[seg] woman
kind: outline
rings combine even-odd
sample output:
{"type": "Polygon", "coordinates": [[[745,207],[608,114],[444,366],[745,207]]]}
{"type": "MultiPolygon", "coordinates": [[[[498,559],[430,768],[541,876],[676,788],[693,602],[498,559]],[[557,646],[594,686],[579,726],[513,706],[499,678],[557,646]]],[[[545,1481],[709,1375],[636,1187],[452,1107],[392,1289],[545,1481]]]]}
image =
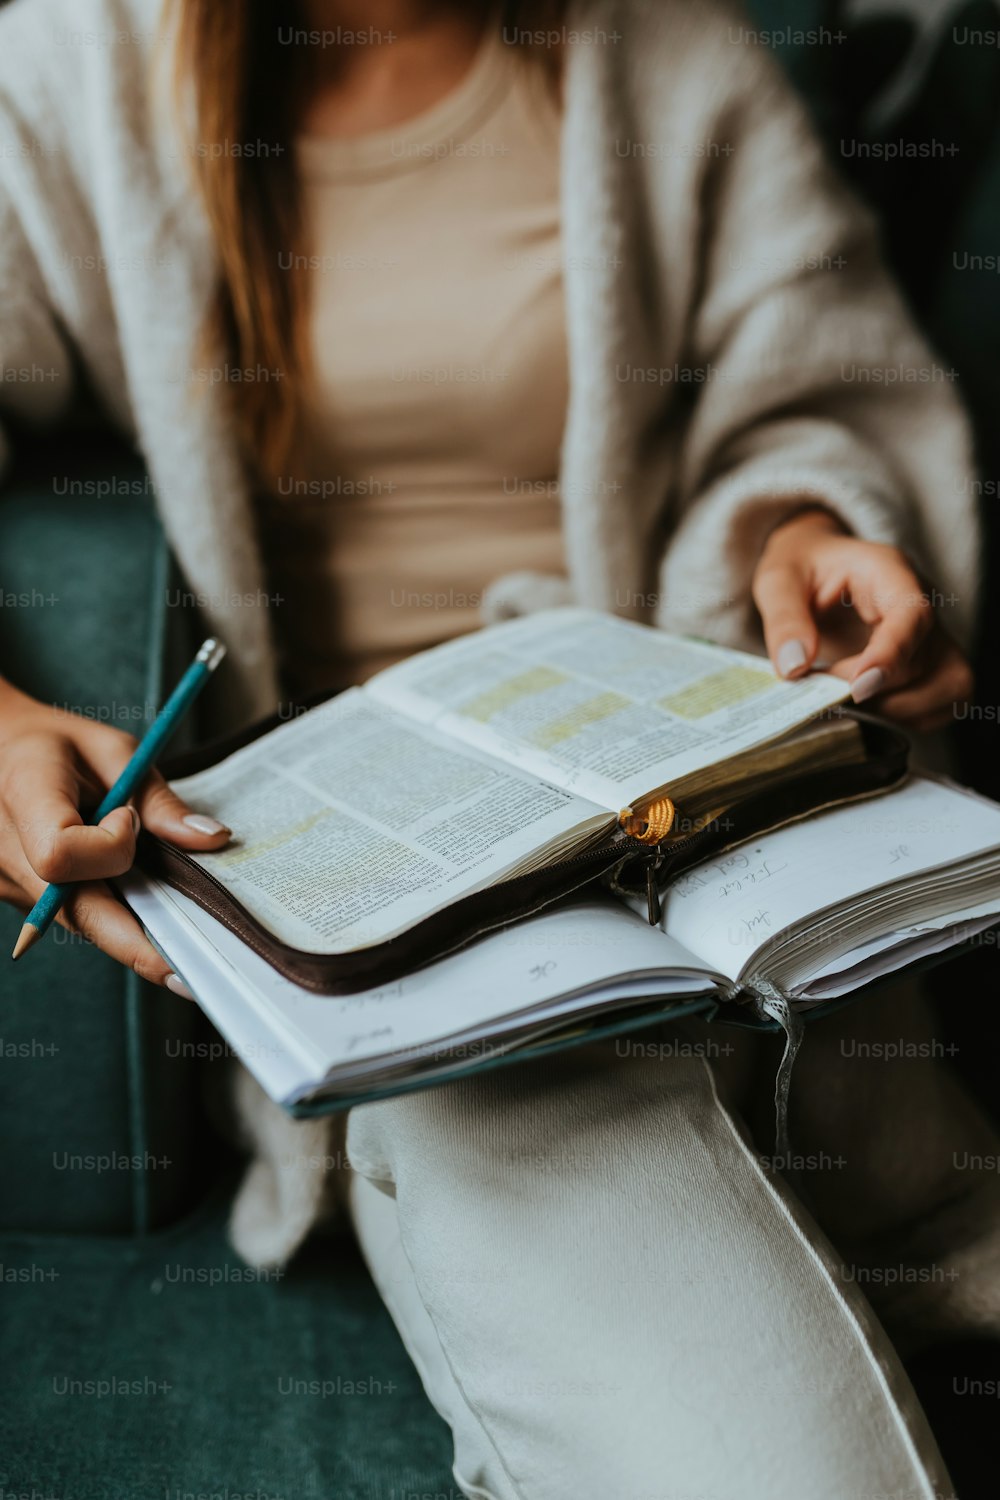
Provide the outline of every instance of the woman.
{"type": "MultiPolygon", "coordinates": [[[[152,0],[19,0],[3,15],[0,359],[50,374],[2,388],[7,409],[25,421],[51,420],[68,405],[77,368],[143,449],[187,584],[233,655],[226,723],[275,707],[280,695],[339,686],[487,618],[567,598],[739,645],[765,644],[778,673],[794,678],[822,657],[869,706],[919,730],[943,724],[971,687],[962,647],[974,612],[976,529],[967,499],[968,432],[952,392],[880,269],[870,222],[826,168],[799,104],[727,2],[507,4],[501,17],[447,0],[311,0],[290,23],[287,6],[176,0],[161,34],[152,0]],[[952,604],[935,610],[924,577],[952,604]]],[[[813,1495],[944,1492],[948,1479],[894,1352],[808,1212],[756,1156],[731,1100],[754,1110],[762,1091],[696,1055],[653,1063],[590,1052],[355,1111],[350,1119],[351,1210],[369,1265],[433,1400],[455,1429],[457,1482],[472,1496],[813,1495]]],[[[139,823],[188,849],[221,848],[229,830],[186,809],[160,779],[94,830],[81,824],[79,803],[114,777],[130,746],[119,732],[60,713],[2,686],[0,894],[26,910],[47,880],[81,882],[62,919],[148,979],[185,991],[102,882],[131,864],[139,823]]],[[[851,1159],[853,1188],[812,1185],[838,1234],[871,1241],[950,1195],[941,1152],[993,1137],[929,1063],[894,1103],[893,1129],[933,1126],[922,1173],[889,1196],[874,1170],[889,1134],[874,1112],[851,1159]]],[[[326,1208],[326,1126],[289,1124],[242,1075],[236,1095],[255,1157],[233,1215],[234,1242],[256,1263],[285,1260],[326,1208]]],[[[816,1141],[871,1104],[884,1082],[866,1080],[801,1123],[816,1141]]],[[[833,1029],[811,1066],[832,1068],[833,1029]]],[[[914,1006],[892,1028],[925,1024],[914,1006]]]]}

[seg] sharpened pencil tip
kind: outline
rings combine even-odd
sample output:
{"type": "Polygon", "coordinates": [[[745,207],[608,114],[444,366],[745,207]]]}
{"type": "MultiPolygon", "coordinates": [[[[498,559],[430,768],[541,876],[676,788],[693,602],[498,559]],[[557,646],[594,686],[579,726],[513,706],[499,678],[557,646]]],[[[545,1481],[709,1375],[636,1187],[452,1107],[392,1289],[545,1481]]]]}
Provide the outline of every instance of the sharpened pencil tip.
{"type": "Polygon", "coordinates": [[[15,962],[38,941],[42,934],[33,924],[26,922],[22,927],[12,953],[12,958],[15,962]]]}

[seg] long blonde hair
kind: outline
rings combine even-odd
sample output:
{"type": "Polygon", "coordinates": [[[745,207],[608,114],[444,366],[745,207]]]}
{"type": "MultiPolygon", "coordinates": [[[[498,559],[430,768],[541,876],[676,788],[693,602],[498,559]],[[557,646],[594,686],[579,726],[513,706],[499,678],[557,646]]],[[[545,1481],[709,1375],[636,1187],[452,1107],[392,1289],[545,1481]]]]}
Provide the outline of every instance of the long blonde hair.
{"type": "MultiPolygon", "coordinates": [[[[288,463],[309,365],[307,331],[307,281],[300,271],[281,267],[281,253],[298,248],[302,229],[293,159],[296,124],[294,100],[305,79],[302,49],[278,44],[278,28],[295,20],[296,7],[282,0],[169,0],[176,8],[176,82],[179,98],[190,99],[198,148],[192,153],[198,185],[213,233],[218,256],[219,277],[205,333],[206,345],[223,352],[232,368],[269,375],[225,383],[246,457],[262,483],[270,482],[288,463]]],[[[555,74],[567,0],[505,0],[500,12],[502,35],[555,74]]]]}

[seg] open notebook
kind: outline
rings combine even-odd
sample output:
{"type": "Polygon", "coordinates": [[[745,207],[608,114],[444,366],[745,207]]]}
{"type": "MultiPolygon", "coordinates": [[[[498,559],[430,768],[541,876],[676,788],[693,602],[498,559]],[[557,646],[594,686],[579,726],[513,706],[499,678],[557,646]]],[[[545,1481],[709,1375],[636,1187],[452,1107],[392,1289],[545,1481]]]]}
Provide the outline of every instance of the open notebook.
{"type": "Polygon", "coordinates": [[[915,776],[895,791],[798,821],[705,860],[678,878],[666,895],[659,927],[608,893],[570,901],[476,941],[461,951],[396,981],[346,996],[319,996],[284,977],[193,901],[136,870],[119,883],[127,901],[228,1042],[274,1100],[296,1114],[315,1113],[442,1080],[540,1048],[691,1012],[768,1022],[775,999],[805,1012],[974,937],[1000,921],[1000,806],[944,782],[915,776]]]}

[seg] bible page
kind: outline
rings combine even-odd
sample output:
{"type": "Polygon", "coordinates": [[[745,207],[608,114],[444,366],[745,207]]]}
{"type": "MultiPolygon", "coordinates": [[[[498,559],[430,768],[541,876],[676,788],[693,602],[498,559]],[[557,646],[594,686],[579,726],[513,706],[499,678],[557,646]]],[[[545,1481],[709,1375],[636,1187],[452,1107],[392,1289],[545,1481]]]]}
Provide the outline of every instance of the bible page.
{"type": "Polygon", "coordinates": [[[548,610],[453,641],[383,671],[366,683],[363,691],[408,715],[617,813],[623,806],[690,773],[787,732],[848,696],[847,683],[819,672],[791,684],[776,677],[767,659],[687,639],[584,609],[548,610]]]}
{"type": "Polygon", "coordinates": [[[213,767],[172,783],[180,796],[195,809],[222,820],[234,830],[234,840],[220,852],[191,855],[196,862],[230,891],[239,903],[281,941],[313,954],[348,952],[382,941],[462,896],[502,878],[544,848],[578,843],[578,833],[609,826],[608,814],[568,792],[409,721],[353,688],[241,749],[213,767]]]}

